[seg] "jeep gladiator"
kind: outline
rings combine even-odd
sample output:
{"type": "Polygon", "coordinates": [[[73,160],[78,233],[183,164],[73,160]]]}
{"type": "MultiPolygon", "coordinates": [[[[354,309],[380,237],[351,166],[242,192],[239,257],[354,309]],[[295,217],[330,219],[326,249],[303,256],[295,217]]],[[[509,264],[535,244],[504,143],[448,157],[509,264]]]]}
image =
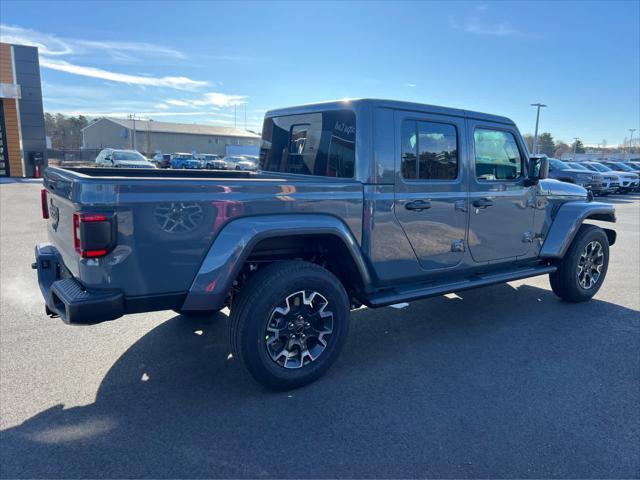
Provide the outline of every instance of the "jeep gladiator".
{"type": "Polygon", "coordinates": [[[50,243],[36,245],[34,264],[48,314],[71,324],[95,324],[137,312],[172,309],[186,317],[230,307],[230,346],[256,380],[273,389],[295,388],[319,378],[334,362],[347,338],[350,310],[359,306],[380,307],[548,273],[552,290],[569,303],[589,300],[603,284],[616,231],[587,224],[585,220],[616,221],[613,206],[591,201],[583,187],[547,178],[548,159],[530,157],[515,123],[504,117],[456,109],[401,102],[365,99],[309,105],[269,111],[264,118],[259,172],[68,168],[47,168],[41,200],[50,243]]]}

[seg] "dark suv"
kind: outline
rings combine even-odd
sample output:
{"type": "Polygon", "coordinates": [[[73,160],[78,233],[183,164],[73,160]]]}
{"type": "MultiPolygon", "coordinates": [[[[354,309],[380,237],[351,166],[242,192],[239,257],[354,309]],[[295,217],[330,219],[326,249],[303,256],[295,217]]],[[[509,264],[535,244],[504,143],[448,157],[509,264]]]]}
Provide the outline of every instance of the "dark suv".
{"type": "Polygon", "coordinates": [[[577,184],[585,188],[595,194],[600,194],[604,192],[603,183],[603,178],[600,174],[583,169],[574,167],[560,160],[553,158],[549,158],[549,178],[553,178],[565,182],[577,184]]]}

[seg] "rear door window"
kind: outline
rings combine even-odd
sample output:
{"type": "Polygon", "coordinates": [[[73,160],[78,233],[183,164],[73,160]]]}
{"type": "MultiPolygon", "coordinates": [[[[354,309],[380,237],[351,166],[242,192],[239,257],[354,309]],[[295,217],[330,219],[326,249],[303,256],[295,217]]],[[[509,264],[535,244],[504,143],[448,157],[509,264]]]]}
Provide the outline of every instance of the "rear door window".
{"type": "Polygon", "coordinates": [[[353,178],[355,168],[355,137],[356,129],[355,112],[348,110],[331,111],[266,118],[264,123],[260,158],[260,170],[287,173],[347,178],[353,178]]]}
{"type": "Polygon", "coordinates": [[[458,173],[457,134],[455,125],[423,121],[405,120],[402,125],[401,141],[402,145],[402,155],[401,172],[404,179],[409,180],[456,180],[458,173]]]}

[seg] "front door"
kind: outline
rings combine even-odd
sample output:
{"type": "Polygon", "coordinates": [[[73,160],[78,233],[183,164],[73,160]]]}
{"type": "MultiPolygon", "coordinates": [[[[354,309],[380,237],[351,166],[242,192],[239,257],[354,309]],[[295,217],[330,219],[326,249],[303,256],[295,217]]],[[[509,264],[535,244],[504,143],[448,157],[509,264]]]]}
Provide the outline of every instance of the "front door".
{"type": "Polygon", "coordinates": [[[403,229],[423,269],[434,270],[453,267],[462,261],[464,255],[467,220],[467,171],[464,167],[466,150],[464,119],[439,115],[397,111],[395,115],[396,142],[396,171],[394,209],[396,217],[403,229]]]}
{"type": "Polygon", "coordinates": [[[535,187],[525,186],[526,172],[524,147],[515,127],[486,124],[479,121],[467,120],[467,132],[471,155],[472,171],[470,185],[470,215],[468,239],[470,252],[475,262],[489,262],[509,260],[526,255],[531,246],[535,206],[535,187]]]}

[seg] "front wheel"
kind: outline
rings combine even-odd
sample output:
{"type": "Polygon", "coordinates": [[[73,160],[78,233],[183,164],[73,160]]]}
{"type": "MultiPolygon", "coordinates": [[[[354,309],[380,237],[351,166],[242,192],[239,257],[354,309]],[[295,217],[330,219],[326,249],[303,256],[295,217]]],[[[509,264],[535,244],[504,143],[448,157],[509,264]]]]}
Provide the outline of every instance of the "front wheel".
{"type": "Polygon", "coordinates": [[[609,255],[609,245],[607,236],[602,229],[594,225],[585,225],[580,227],[571,245],[558,266],[558,270],[550,275],[550,282],[553,292],[564,300],[571,302],[583,302],[591,299],[597,292],[603,284],[608,269],[609,255]]]}
{"type": "Polygon", "coordinates": [[[230,339],[235,353],[258,382],[271,389],[285,390],[299,387],[315,380],[325,373],[338,357],[347,337],[350,312],[348,297],[341,283],[332,273],[317,265],[302,261],[283,261],[274,263],[260,270],[241,289],[231,311],[230,322],[230,339]]]}

